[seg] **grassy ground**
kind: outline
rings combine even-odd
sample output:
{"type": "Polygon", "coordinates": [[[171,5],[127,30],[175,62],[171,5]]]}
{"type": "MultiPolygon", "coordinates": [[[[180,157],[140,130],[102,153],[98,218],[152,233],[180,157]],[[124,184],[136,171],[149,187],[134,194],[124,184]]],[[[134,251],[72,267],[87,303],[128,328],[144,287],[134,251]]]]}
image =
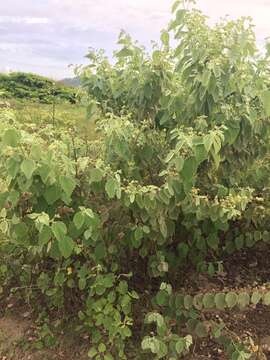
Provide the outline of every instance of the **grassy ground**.
{"type": "Polygon", "coordinates": [[[93,140],[96,138],[95,127],[93,122],[87,120],[87,114],[85,106],[78,104],[63,103],[49,104],[43,104],[35,102],[27,101],[19,101],[14,99],[8,101],[12,109],[14,110],[19,122],[27,123],[44,124],[52,124],[60,128],[62,127],[65,128],[68,126],[74,127],[78,129],[83,125],[87,132],[83,135],[87,136],[88,140],[93,140]]]}
{"type": "Polygon", "coordinates": [[[85,107],[79,104],[61,103],[53,105],[54,104],[45,104],[34,102],[29,101],[25,101],[11,100],[9,102],[12,108],[18,112],[18,116],[20,116],[20,122],[21,120],[36,122],[41,122],[46,119],[52,122],[63,122],[67,121],[68,122],[76,120],[77,121],[84,120],[86,114],[85,107]]]}

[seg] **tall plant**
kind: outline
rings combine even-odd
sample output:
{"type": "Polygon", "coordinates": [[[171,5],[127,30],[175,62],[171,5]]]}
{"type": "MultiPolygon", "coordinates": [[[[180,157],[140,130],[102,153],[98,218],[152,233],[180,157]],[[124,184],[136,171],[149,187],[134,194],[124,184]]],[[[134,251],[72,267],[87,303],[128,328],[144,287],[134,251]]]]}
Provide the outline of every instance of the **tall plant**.
{"type": "Polygon", "coordinates": [[[102,52],[88,54],[90,65],[82,69],[82,80],[90,98],[89,117],[95,117],[99,138],[90,144],[71,128],[65,132],[55,129],[34,129],[5,116],[0,125],[1,143],[1,231],[6,239],[0,246],[8,265],[0,267],[0,278],[4,279],[5,289],[17,280],[32,299],[43,298],[48,310],[76,309],[80,330],[89,332],[91,340],[90,359],[128,359],[127,340],[139,329],[145,329],[142,318],[148,313],[145,320],[153,332],[142,340],[142,353],[150,351],[156,359],[162,358],[175,359],[190,350],[193,336],[201,337],[211,335],[226,346],[233,359],[249,358],[245,349],[234,341],[228,341],[224,324],[201,322],[200,315],[203,308],[244,307],[261,301],[269,305],[269,293],[263,290],[252,293],[179,294],[175,282],[180,268],[185,264],[193,265],[200,271],[215,272],[221,254],[252,246],[259,240],[269,241],[269,176],[269,119],[270,113],[269,54],[259,55],[249,19],[225,20],[212,27],[208,26],[206,17],[187,2],[177,1],[173,7],[174,17],[168,28],[161,33],[161,43],[149,54],[123,32],[119,38],[120,50],[115,53],[116,63],[112,66],[102,52]],[[170,47],[170,37],[174,37],[174,47],[170,47]],[[138,305],[142,317],[137,317],[138,305]]]}

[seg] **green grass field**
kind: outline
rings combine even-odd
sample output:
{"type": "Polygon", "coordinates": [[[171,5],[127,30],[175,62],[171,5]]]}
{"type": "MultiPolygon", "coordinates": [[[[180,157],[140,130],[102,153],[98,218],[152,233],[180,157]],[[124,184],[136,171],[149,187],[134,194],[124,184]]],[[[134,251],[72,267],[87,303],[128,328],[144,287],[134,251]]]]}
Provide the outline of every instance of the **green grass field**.
{"type": "Polygon", "coordinates": [[[27,100],[21,100],[13,99],[8,101],[12,110],[15,112],[16,120],[22,123],[34,124],[38,125],[47,124],[45,125],[51,124],[58,128],[66,129],[69,126],[78,130],[83,126],[84,135],[90,140],[96,139],[95,126],[92,121],[88,121],[86,107],[80,104],[61,103],[51,104],[44,104],[27,100]]]}

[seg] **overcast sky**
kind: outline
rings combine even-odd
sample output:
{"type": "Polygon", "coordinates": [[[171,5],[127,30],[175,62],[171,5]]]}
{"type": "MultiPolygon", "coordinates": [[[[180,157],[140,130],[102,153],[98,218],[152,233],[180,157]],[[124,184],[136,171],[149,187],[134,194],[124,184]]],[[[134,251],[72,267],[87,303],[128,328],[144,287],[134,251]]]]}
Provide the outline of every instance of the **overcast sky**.
{"type": "MultiPolygon", "coordinates": [[[[166,26],[171,16],[170,11],[173,1],[169,0],[7,0],[0,0],[0,72],[12,70],[30,71],[57,78],[73,75],[68,64],[80,64],[84,62],[84,57],[89,47],[104,48],[110,55],[114,48],[120,29],[124,29],[143,44],[149,46],[151,40],[158,40],[160,28],[166,26]]],[[[265,38],[270,36],[270,0],[198,0],[197,5],[213,22],[226,15],[236,18],[243,15],[252,17],[256,26],[256,33],[258,41],[261,45],[265,38]]]]}

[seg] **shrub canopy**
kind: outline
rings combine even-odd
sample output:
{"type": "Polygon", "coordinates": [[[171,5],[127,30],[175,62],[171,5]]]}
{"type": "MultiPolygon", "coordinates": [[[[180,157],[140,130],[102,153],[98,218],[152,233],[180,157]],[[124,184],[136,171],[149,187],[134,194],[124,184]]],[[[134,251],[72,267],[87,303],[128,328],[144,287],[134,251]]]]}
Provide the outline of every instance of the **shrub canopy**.
{"type": "MultiPolygon", "coordinates": [[[[249,293],[208,295],[204,299],[197,297],[195,303],[191,295],[177,297],[177,274],[184,265],[214,274],[218,269],[219,257],[224,252],[231,253],[246,246],[251,247],[259,240],[269,241],[269,129],[270,107],[269,72],[269,52],[262,54],[257,50],[252,26],[249,19],[223,20],[213,27],[209,26],[204,15],[184,2],[177,1],[173,9],[174,15],[169,27],[161,33],[161,44],[155,44],[150,54],[122,31],[119,38],[120,50],[115,52],[115,65],[110,64],[102,51],[88,53],[90,64],[81,69],[82,83],[89,95],[88,120],[96,121],[99,139],[91,143],[85,138],[82,123],[80,129],[72,128],[62,131],[49,125],[39,128],[13,121],[11,114],[6,114],[0,123],[1,145],[1,231],[8,239],[1,248],[8,265],[3,268],[5,279],[16,279],[28,289],[28,296],[35,298],[41,295],[48,309],[72,309],[78,316],[79,329],[90,332],[92,346],[88,356],[97,359],[130,358],[126,349],[127,339],[139,329],[145,330],[142,325],[144,313],[149,312],[145,323],[156,323],[157,331],[142,341],[143,352],[151,351],[155,359],[163,358],[174,359],[187,352],[191,345],[193,332],[182,325],[189,319],[198,321],[202,307],[246,306],[250,302],[249,293]],[[37,286],[37,293],[27,286],[37,286]],[[173,329],[175,320],[178,328],[173,329]]],[[[229,351],[236,354],[233,359],[245,358],[233,341],[229,351]]],[[[195,326],[197,336],[204,336],[206,329],[199,321],[195,326]]],[[[261,297],[253,296],[254,303],[261,297]]],[[[263,300],[268,303],[268,293],[263,300]]]]}

